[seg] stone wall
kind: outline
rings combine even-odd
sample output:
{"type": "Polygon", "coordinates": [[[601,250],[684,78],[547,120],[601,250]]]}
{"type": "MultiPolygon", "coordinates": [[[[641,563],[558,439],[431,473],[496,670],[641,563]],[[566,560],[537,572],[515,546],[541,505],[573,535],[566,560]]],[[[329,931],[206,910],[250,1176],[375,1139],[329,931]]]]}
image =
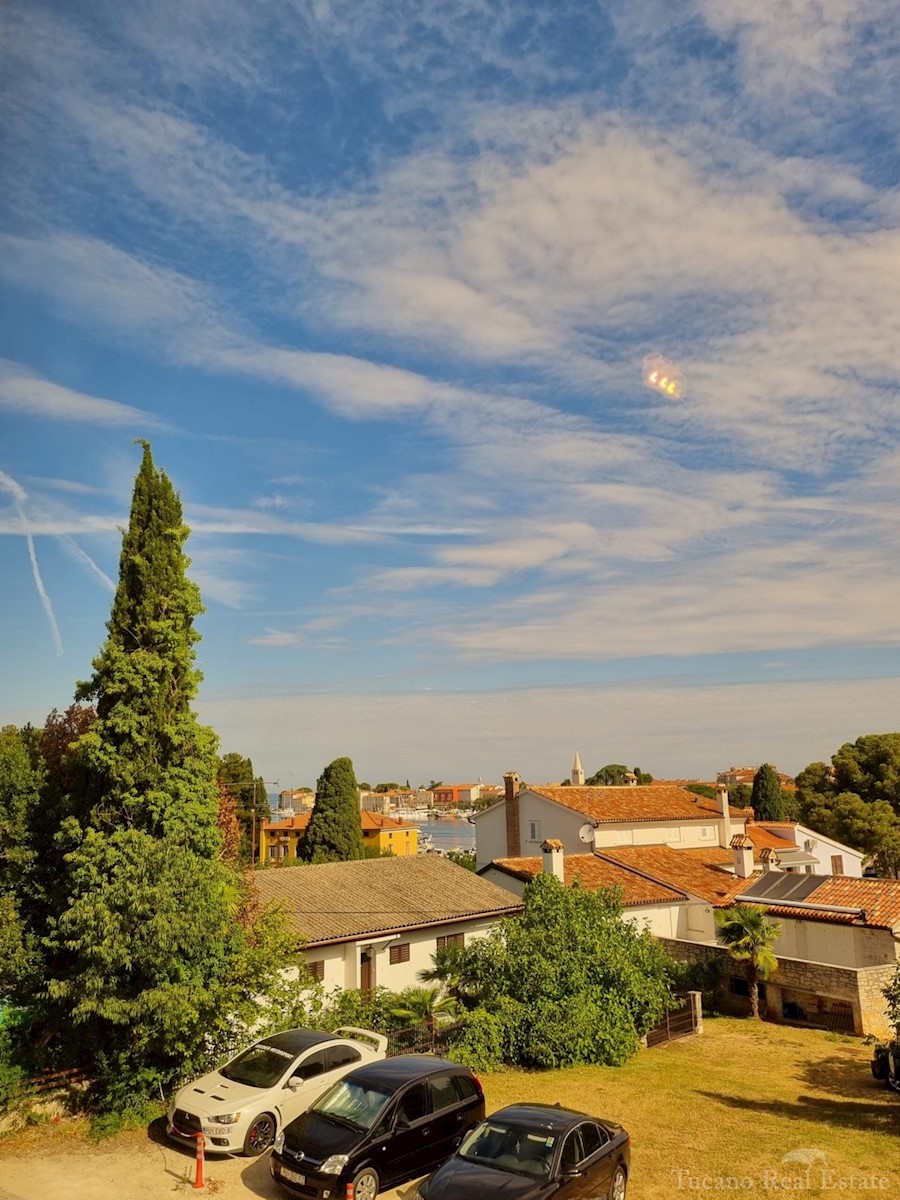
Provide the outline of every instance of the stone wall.
{"type": "MultiPolygon", "coordinates": [[[[896,967],[892,965],[856,968],[842,967],[778,957],[778,970],[765,983],[767,1018],[775,1021],[794,1020],[798,1023],[840,1029],[860,1035],[888,1036],[890,1031],[887,1021],[885,1000],[882,991],[893,977],[896,967]]],[[[745,964],[733,959],[724,947],[691,943],[675,939],[659,938],[660,942],[672,956],[682,961],[701,962],[712,956],[722,957],[724,966],[724,985],[720,1001],[725,1010],[737,1012],[749,1012],[749,1004],[745,997],[732,994],[728,979],[747,979],[745,964]]]]}

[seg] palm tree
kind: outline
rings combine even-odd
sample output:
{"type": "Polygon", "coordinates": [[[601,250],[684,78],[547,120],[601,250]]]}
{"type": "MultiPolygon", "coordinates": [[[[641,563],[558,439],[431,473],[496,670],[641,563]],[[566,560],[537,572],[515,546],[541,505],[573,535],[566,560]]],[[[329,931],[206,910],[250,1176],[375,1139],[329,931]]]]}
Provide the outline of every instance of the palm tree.
{"type": "Polygon", "coordinates": [[[393,1016],[416,1023],[427,1023],[433,1041],[438,1016],[445,1014],[449,1015],[456,1012],[458,1002],[451,996],[441,994],[441,989],[437,986],[432,987],[409,987],[397,996],[400,1003],[390,1010],[393,1016]]]}
{"type": "Polygon", "coordinates": [[[418,979],[426,983],[437,983],[457,1002],[466,1005],[467,999],[475,999],[467,975],[465,961],[465,948],[457,944],[450,943],[437,949],[432,956],[432,967],[420,970],[417,974],[418,979]]]}
{"type": "Polygon", "coordinates": [[[765,980],[777,970],[777,959],[772,947],[782,932],[781,923],[767,923],[764,908],[749,904],[738,904],[728,910],[716,912],[715,918],[721,940],[728,948],[733,958],[747,962],[747,971],[752,1017],[760,1020],[759,1001],[759,980],[765,980]]]}

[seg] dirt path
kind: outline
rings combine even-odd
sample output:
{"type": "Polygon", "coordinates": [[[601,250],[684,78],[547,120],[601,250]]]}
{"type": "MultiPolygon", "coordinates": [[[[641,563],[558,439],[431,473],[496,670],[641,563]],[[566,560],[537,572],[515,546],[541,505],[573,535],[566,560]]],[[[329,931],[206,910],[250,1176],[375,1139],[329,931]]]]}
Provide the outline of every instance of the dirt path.
{"type": "MultiPolygon", "coordinates": [[[[0,1159],[0,1200],[161,1200],[172,1197],[216,1196],[226,1200],[287,1200],[287,1194],[271,1180],[267,1154],[258,1159],[214,1157],[205,1163],[206,1189],[194,1191],[195,1161],[192,1154],[167,1140],[153,1125],[147,1135],[131,1134],[94,1147],[59,1126],[45,1130],[33,1129],[17,1137],[0,1159]]],[[[379,1200],[410,1200],[415,1186],[406,1184],[400,1189],[384,1193],[379,1200]]]]}

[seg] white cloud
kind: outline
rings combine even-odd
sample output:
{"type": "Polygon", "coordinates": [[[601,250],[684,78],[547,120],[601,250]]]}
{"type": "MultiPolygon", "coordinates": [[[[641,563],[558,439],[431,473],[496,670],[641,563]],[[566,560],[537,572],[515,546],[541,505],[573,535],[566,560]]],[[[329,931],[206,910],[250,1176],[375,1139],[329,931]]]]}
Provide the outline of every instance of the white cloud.
{"type": "Polygon", "coordinates": [[[40,418],[102,425],[160,429],[166,427],[161,420],[134,407],[115,401],[78,392],[47,380],[19,364],[0,358],[0,408],[40,418]]]}
{"type": "Polygon", "coordinates": [[[248,644],[266,647],[281,648],[297,644],[300,640],[300,634],[267,628],[265,634],[248,639],[248,644]]]}

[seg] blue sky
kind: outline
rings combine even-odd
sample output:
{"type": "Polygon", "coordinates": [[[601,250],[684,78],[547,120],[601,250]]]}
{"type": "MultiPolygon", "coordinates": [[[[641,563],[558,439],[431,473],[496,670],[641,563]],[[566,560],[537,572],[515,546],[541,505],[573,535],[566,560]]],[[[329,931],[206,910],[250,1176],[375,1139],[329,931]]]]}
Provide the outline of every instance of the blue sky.
{"type": "Polygon", "coordinates": [[[351,754],[364,778],[495,778],[510,768],[539,781],[565,775],[576,747],[589,771],[610,760],[636,763],[658,775],[709,776],[733,763],[769,760],[792,772],[862,733],[897,728],[900,708],[900,189],[900,9],[881,0],[617,0],[151,0],[136,6],[105,0],[10,0],[3,8],[0,228],[0,522],[2,720],[20,723],[67,704],[102,640],[141,436],[184,498],[194,576],[203,590],[200,715],[280,786],[310,783],[333,756],[351,754]],[[654,352],[679,365],[687,391],[674,400],[643,385],[641,361],[654,352]]]}

